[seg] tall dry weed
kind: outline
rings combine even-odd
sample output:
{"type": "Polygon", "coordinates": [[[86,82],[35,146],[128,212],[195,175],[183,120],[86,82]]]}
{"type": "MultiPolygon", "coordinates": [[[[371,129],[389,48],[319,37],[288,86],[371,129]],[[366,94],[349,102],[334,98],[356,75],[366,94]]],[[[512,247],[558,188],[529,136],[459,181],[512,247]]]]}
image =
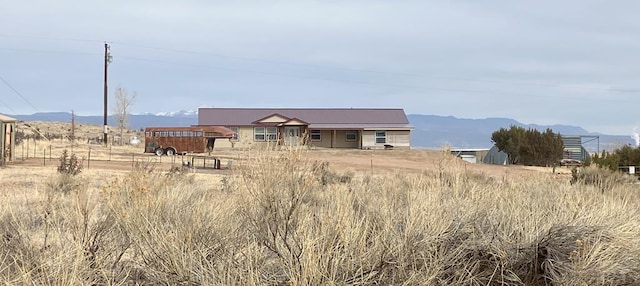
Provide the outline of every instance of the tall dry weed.
{"type": "Polygon", "coordinates": [[[0,208],[1,283],[10,284],[39,284],[254,285],[637,285],[640,281],[640,194],[633,184],[613,184],[603,193],[600,186],[570,183],[547,174],[535,173],[522,178],[507,172],[498,178],[475,172],[470,166],[444,153],[438,166],[421,174],[392,173],[374,174],[335,169],[326,163],[307,161],[304,149],[255,150],[226,177],[207,177],[155,169],[151,166],[140,165],[127,174],[102,184],[98,192],[81,183],[69,191],[48,192],[45,187],[31,208],[19,205],[0,208]]]}

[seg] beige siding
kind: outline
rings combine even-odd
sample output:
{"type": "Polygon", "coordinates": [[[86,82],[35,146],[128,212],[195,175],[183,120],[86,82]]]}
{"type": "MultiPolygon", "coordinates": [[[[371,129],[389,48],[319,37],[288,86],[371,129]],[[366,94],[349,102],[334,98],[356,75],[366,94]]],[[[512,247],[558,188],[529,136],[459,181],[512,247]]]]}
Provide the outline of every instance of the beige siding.
{"type": "MultiPolygon", "coordinates": [[[[410,148],[410,130],[400,130],[386,131],[386,143],[384,144],[375,144],[375,131],[371,130],[366,130],[359,133],[358,139],[354,142],[346,141],[346,130],[336,130],[334,135],[334,130],[321,130],[321,141],[309,141],[310,147],[329,148],[359,148],[362,140],[362,148],[367,149],[382,149],[387,144],[392,145],[396,148],[410,148]]],[[[258,148],[263,147],[269,144],[273,145],[276,142],[268,142],[254,141],[253,126],[238,127],[239,132],[237,141],[233,142],[233,148],[258,148]]],[[[232,148],[232,142],[227,139],[216,139],[215,148],[232,148]]],[[[231,128],[236,126],[227,126],[231,128]]]]}
{"type": "MultiPolygon", "coordinates": [[[[332,135],[330,130],[321,130],[321,140],[319,141],[313,141],[309,138],[309,144],[313,147],[331,148],[331,137],[332,135]]],[[[309,132],[309,136],[310,136],[311,132],[310,130],[309,132]]]]}
{"type": "Polygon", "coordinates": [[[347,131],[345,130],[338,130],[334,132],[336,136],[334,142],[334,148],[359,148],[360,136],[358,133],[358,137],[356,141],[347,141],[346,139],[346,135],[347,131]]]}
{"type": "Polygon", "coordinates": [[[321,141],[310,141],[310,145],[313,147],[330,148],[359,148],[359,144],[360,140],[359,138],[355,141],[346,141],[346,130],[335,130],[337,131],[329,130],[321,130],[321,141]]]}
{"type": "Polygon", "coordinates": [[[401,131],[387,131],[387,144],[393,145],[395,149],[395,147],[405,147],[409,148],[410,146],[410,131],[408,130],[403,130],[401,131]]]}
{"type": "MultiPolygon", "coordinates": [[[[228,139],[217,139],[215,144],[215,148],[251,148],[261,146],[265,146],[268,142],[254,141],[254,127],[238,127],[238,141],[232,141],[228,139]]],[[[237,127],[235,126],[227,126],[230,127],[237,127]]],[[[274,142],[270,144],[275,144],[274,142]]]]}
{"type": "MultiPolygon", "coordinates": [[[[375,131],[368,130],[364,130],[362,136],[362,145],[364,149],[376,148],[375,137],[375,131]]],[[[383,148],[383,146],[380,147],[383,148]]]]}
{"type": "Polygon", "coordinates": [[[375,132],[377,131],[371,130],[364,130],[363,133],[363,149],[383,149],[385,144],[392,145],[396,148],[410,148],[410,130],[400,130],[386,131],[386,143],[376,143],[375,132]]]}
{"type": "Polygon", "coordinates": [[[293,120],[291,121],[287,121],[286,124],[288,126],[297,126],[295,125],[300,126],[307,125],[307,123],[302,122],[298,120],[293,120]]]}

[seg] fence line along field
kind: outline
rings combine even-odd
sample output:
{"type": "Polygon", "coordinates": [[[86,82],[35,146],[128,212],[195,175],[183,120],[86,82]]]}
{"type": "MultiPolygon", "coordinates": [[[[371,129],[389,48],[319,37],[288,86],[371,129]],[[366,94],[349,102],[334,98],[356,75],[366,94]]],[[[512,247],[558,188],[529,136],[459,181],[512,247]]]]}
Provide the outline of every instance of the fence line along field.
{"type": "MultiPolygon", "coordinates": [[[[80,173],[56,170],[61,166],[72,166],[69,158],[52,160],[50,165],[14,163],[0,169],[0,277],[2,284],[95,285],[115,284],[178,285],[560,285],[638,285],[640,281],[640,199],[635,181],[619,174],[584,168],[580,176],[552,174],[551,170],[467,164],[445,151],[392,150],[368,151],[280,149],[213,150],[221,155],[238,158],[231,169],[224,172],[195,172],[145,160],[127,162],[128,168],[115,168],[106,164],[98,168],[79,168],[80,173]]],[[[122,155],[134,151],[135,147],[114,148],[122,155]]]]}

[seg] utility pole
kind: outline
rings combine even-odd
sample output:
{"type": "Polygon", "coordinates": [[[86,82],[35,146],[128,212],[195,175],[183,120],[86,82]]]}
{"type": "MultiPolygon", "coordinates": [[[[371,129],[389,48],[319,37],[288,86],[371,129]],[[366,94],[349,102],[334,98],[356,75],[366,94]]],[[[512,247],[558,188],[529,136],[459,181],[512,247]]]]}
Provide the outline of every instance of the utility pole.
{"type": "Polygon", "coordinates": [[[104,139],[104,144],[107,145],[108,139],[108,133],[107,112],[108,109],[107,104],[108,93],[107,76],[108,66],[112,61],[112,57],[109,51],[110,49],[109,45],[105,41],[105,48],[104,71],[104,124],[103,128],[104,136],[103,141],[104,139]]]}

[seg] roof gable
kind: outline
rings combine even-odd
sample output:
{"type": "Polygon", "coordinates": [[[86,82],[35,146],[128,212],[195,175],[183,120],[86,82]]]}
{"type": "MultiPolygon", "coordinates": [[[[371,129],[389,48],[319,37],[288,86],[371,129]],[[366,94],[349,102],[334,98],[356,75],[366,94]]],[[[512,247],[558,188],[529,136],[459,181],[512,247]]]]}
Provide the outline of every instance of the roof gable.
{"type": "Polygon", "coordinates": [[[309,123],[301,120],[297,118],[293,118],[282,123],[278,125],[281,125],[283,126],[288,125],[309,125],[309,123]]]}
{"type": "Polygon", "coordinates": [[[289,120],[290,118],[281,115],[277,113],[273,113],[273,114],[261,118],[252,122],[252,124],[256,124],[273,123],[279,123],[284,122],[289,120]]]}

